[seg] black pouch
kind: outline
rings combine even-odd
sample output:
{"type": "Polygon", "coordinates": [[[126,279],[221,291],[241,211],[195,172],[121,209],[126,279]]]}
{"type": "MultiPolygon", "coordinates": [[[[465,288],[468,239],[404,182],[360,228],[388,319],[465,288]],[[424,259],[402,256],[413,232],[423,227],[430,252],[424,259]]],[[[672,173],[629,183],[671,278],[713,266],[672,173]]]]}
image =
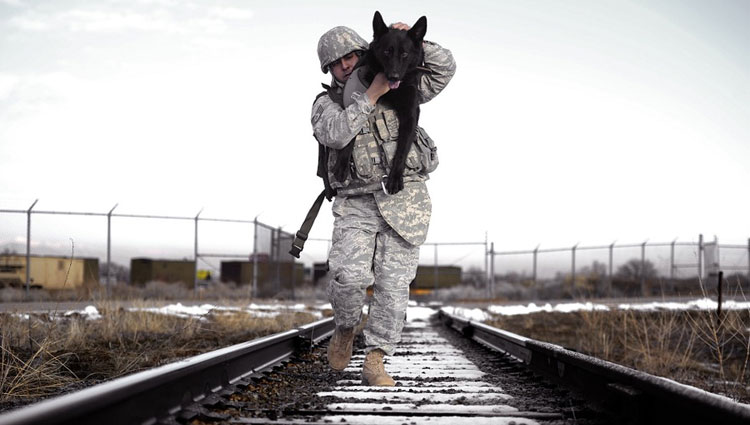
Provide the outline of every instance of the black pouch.
{"type": "Polygon", "coordinates": [[[417,148],[422,166],[422,173],[428,174],[434,171],[439,164],[439,159],[436,146],[434,142],[422,127],[417,126],[417,136],[415,146],[417,148]]]}

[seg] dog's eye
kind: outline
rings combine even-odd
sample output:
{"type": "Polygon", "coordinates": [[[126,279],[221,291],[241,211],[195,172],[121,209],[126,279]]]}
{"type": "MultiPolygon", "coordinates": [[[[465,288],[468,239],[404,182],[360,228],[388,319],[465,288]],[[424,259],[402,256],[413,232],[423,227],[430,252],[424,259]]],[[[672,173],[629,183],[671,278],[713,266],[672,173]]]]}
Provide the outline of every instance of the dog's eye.
{"type": "Polygon", "coordinates": [[[391,55],[391,51],[389,50],[385,50],[384,53],[385,56],[389,56],[391,55]]]}
{"type": "Polygon", "coordinates": [[[408,57],[408,53],[407,52],[403,52],[401,55],[402,58],[404,58],[408,57]]]}

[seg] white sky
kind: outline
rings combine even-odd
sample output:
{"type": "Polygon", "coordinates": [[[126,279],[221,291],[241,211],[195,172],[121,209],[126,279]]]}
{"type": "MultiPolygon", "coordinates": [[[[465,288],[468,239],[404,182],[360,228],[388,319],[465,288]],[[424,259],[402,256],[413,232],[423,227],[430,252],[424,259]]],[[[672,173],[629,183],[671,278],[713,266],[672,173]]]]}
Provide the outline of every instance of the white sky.
{"type": "MultiPolygon", "coordinates": [[[[750,29],[749,1],[501,1],[409,2],[384,0],[377,4],[386,21],[412,23],[423,14],[428,18],[427,38],[452,50],[458,65],[457,75],[442,95],[422,107],[421,122],[439,146],[441,164],[429,183],[434,205],[429,241],[483,241],[486,231],[498,250],[620,242],[696,240],[699,233],[727,242],[746,243],[750,232],[748,185],[750,181],[750,29]]],[[[0,0],[0,209],[25,209],[38,197],[37,209],[105,212],[119,202],[118,213],[194,215],[203,207],[203,216],[261,220],[294,233],[322,184],[315,174],[317,149],[309,123],[311,101],[331,77],[320,73],[316,51],[318,36],[335,25],[348,25],[370,40],[373,4],[341,1],[302,2],[134,0],[36,2],[21,0],[0,0]]],[[[21,219],[0,214],[0,244],[26,236],[21,219]]],[[[311,237],[330,238],[332,220],[328,203],[321,211],[311,237]]]]}

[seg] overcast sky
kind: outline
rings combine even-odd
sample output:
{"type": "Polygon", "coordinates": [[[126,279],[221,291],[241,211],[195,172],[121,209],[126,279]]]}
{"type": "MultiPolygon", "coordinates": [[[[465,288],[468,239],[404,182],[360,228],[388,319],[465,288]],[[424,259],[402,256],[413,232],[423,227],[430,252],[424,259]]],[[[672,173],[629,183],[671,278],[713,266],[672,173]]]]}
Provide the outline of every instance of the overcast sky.
{"type": "MultiPolygon", "coordinates": [[[[428,16],[427,38],[451,49],[459,66],[455,78],[442,94],[422,107],[421,122],[439,146],[441,164],[428,183],[435,206],[428,241],[483,241],[486,233],[500,250],[622,242],[696,240],[699,233],[728,242],[746,243],[750,233],[748,185],[750,178],[750,4],[747,0],[571,1],[501,1],[411,2],[383,0],[377,4],[386,21],[412,24],[422,15],[428,16]]],[[[335,1],[301,2],[133,0],[39,2],[20,0],[0,0],[0,209],[26,208],[39,197],[36,209],[105,212],[119,202],[117,212],[192,215],[204,208],[203,216],[262,220],[295,232],[322,184],[315,174],[317,149],[309,122],[311,102],[331,76],[320,73],[315,47],[321,34],[335,25],[348,25],[370,40],[373,2],[335,1]]],[[[0,215],[0,244],[25,238],[22,218],[0,215]]],[[[312,237],[330,238],[332,223],[329,204],[322,209],[312,237]]],[[[64,240],[66,225],[56,225],[64,240]]]]}

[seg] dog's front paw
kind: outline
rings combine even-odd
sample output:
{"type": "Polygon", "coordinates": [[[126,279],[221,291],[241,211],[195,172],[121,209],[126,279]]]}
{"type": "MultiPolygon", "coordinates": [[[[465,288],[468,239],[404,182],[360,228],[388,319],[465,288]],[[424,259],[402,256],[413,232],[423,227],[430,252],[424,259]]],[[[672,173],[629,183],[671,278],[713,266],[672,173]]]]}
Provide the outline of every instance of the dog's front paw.
{"type": "Polygon", "coordinates": [[[401,175],[395,176],[389,175],[385,186],[388,194],[392,195],[399,192],[404,189],[403,176],[401,175]]]}

